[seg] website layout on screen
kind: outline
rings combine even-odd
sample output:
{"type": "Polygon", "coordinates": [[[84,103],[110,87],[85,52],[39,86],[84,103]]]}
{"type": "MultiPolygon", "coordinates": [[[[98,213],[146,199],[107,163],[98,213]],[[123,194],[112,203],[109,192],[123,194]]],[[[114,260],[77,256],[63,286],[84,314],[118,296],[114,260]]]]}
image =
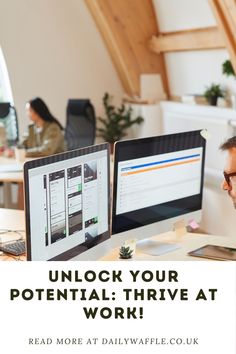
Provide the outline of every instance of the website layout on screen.
{"type": "Polygon", "coordinates": [[[156,155],[120,162],[118,164],[117,187],[117,194],[116,213],[117,215],[164,203],[199,194],[201,186],[201,171],[203,151],[203,147],[199,147],[186,150],[178,151],[156,155]]]}
{"type": "Polygon", "coordinates": [[[32,259],[44,260],[52,258],[68,250],[85,242],[93,241],[95,238],[108,230],[108,191],[107,168],[107,156],[106,151],[100,151],[90,154],[81,156],[35,168],[29,171],[30,209],[30,223],[32,259]]]}

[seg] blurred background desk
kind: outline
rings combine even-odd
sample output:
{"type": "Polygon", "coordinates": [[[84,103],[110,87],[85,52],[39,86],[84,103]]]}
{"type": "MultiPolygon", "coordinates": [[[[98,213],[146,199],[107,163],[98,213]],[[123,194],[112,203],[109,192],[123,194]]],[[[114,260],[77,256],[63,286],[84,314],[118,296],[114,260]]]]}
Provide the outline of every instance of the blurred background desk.
{"type": "Polygon", "coordinates": [[[23,185],[23,162],[19,163],[15,158],[0,157],[0,181],[3,185],[3,202],[4,200],[3,206],[7,208],[13,208],[12,197],[12,183],[16,183],[18,188],[17,193],[17,199],[16,203],[15,208],[20,209],[24,208],[23,185]]]}
{"type": "MultiPolygon", "coordinates": [[[[21,237],[25,238],[25,222],[24,211],[11,209],[0,208],[0,228],[1,232],[0,236],[2,242],[10,240],[15,240],[21,237]],[[4,232],[4,230],[10,230],[13,232],[4,232]]],[[[27,258],[24,256],[17,257],[13,256],[9,256],[1,253],[0,257],[0,261],[11,260],[24,260],[27,258]]]]}

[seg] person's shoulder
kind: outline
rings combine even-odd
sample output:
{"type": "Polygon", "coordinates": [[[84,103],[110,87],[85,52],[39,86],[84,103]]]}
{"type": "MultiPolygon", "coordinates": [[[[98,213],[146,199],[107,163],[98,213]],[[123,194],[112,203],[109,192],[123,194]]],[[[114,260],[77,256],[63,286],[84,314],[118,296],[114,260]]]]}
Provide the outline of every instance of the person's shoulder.
{"type": "Polygon", "coordinates": [[[56,131],[60,131],[61,130],[59,125],[57,123],[53,122],[47,122],[47,124],[45,128],[48,130],[56,131]]]}

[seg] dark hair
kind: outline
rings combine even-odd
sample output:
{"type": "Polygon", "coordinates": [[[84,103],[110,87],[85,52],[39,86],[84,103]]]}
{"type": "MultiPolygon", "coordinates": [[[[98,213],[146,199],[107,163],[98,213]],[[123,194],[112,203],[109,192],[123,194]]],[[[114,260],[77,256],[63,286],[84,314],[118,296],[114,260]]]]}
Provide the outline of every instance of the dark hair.
{"type": "Polygon", "coordinates": [[[236,136],[234,136],[230,138],[226,141],[220,146],[220,149],[224,151],[227,150],[231,149],[232,148],[236,148],[236,136]]]}
{"type": "Polygon", "coordinates": [[[63,129],[63,127],[57,119],[52,115],[44,101],[40,98],[38,97],[36,97],[32,99],[27,102],[29,103],[31,108],[45,121],[48,122],[53,122],[57,124],[60,128],[62,131],[63,129]]]}

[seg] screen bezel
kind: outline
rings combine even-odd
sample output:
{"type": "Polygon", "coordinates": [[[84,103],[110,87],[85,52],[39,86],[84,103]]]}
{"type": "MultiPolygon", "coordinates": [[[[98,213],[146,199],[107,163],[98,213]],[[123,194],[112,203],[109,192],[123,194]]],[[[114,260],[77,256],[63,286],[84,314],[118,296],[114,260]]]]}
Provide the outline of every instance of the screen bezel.
{"type": "MultiPolygon", "coordinates": [[[[201,135],[201,130],[197,130],[193,131],[151,137],[120,141],[115,143],[114,154],[114,167],[113,190],[112,217],[112,235],[115,234],[130,230],[157,222],[170,219],[170,218],[196,211],[202,209],[202,198],[204,175],[205,153],[206,141],[201,135]],[[150,155],[146,154],[147,147],[152,147],[154,149],[165,150],[158,153],[160,154],[174,151],[169,148],[168,141],[174,141],[177,150],[186,150],[196,146],[191,145],[193,139],[199,139],[199,144],[198,146],[203,148],[202,161],[202,168],[200,192],[195,199],[198,204],[197,208],[192,208],[182,209],[180,213],[173,214],[167,217],[163,216],[156,217],[154,209],[158,206],[154,206],[118,215],[116,215],[117,193],[118,171],[118,162],[135,159],[157,154],[156,151],[150,155]],[[135,212],[139,214],[139,221],[132,221],[128,216],[135,212]],[[150,215],[149,219],[141,220],[143,214],[150,215]],[[177,147],[181,145],[181,149],[177,147]],[[139,152],[137,157],[137,151],[139,152]]],[[[169,203],[169,206],[176,204],[176,201],[171,202],[160,204],[163,208],[169,203]]],[[[193,198],[191,196],[186,198],[193,198]]]]}
{"type": "Polygon", "coordinates": [[[100,243],[106,240],[110,237],[110,145],[107,143],[102,143],[104,144],[95,145],[62,153],[53,155],[46,157],[36,159],[29,161],[24,164],[24,182],[25,214],[26,236],[26,247],[27,261],[32,261],[31,242],[30,206],[29,176],[29,171],[36,168],[43,166],[49,165],[66,160],[101,151],[105,150],[107,155],[107,188],[108,196],[107,194],[108,206],[108,230],[105,232],[99,235],[91,242],[85,242],[48,260],[51,261],[61,261],[68,260],[95,246],[100,243]]]}

